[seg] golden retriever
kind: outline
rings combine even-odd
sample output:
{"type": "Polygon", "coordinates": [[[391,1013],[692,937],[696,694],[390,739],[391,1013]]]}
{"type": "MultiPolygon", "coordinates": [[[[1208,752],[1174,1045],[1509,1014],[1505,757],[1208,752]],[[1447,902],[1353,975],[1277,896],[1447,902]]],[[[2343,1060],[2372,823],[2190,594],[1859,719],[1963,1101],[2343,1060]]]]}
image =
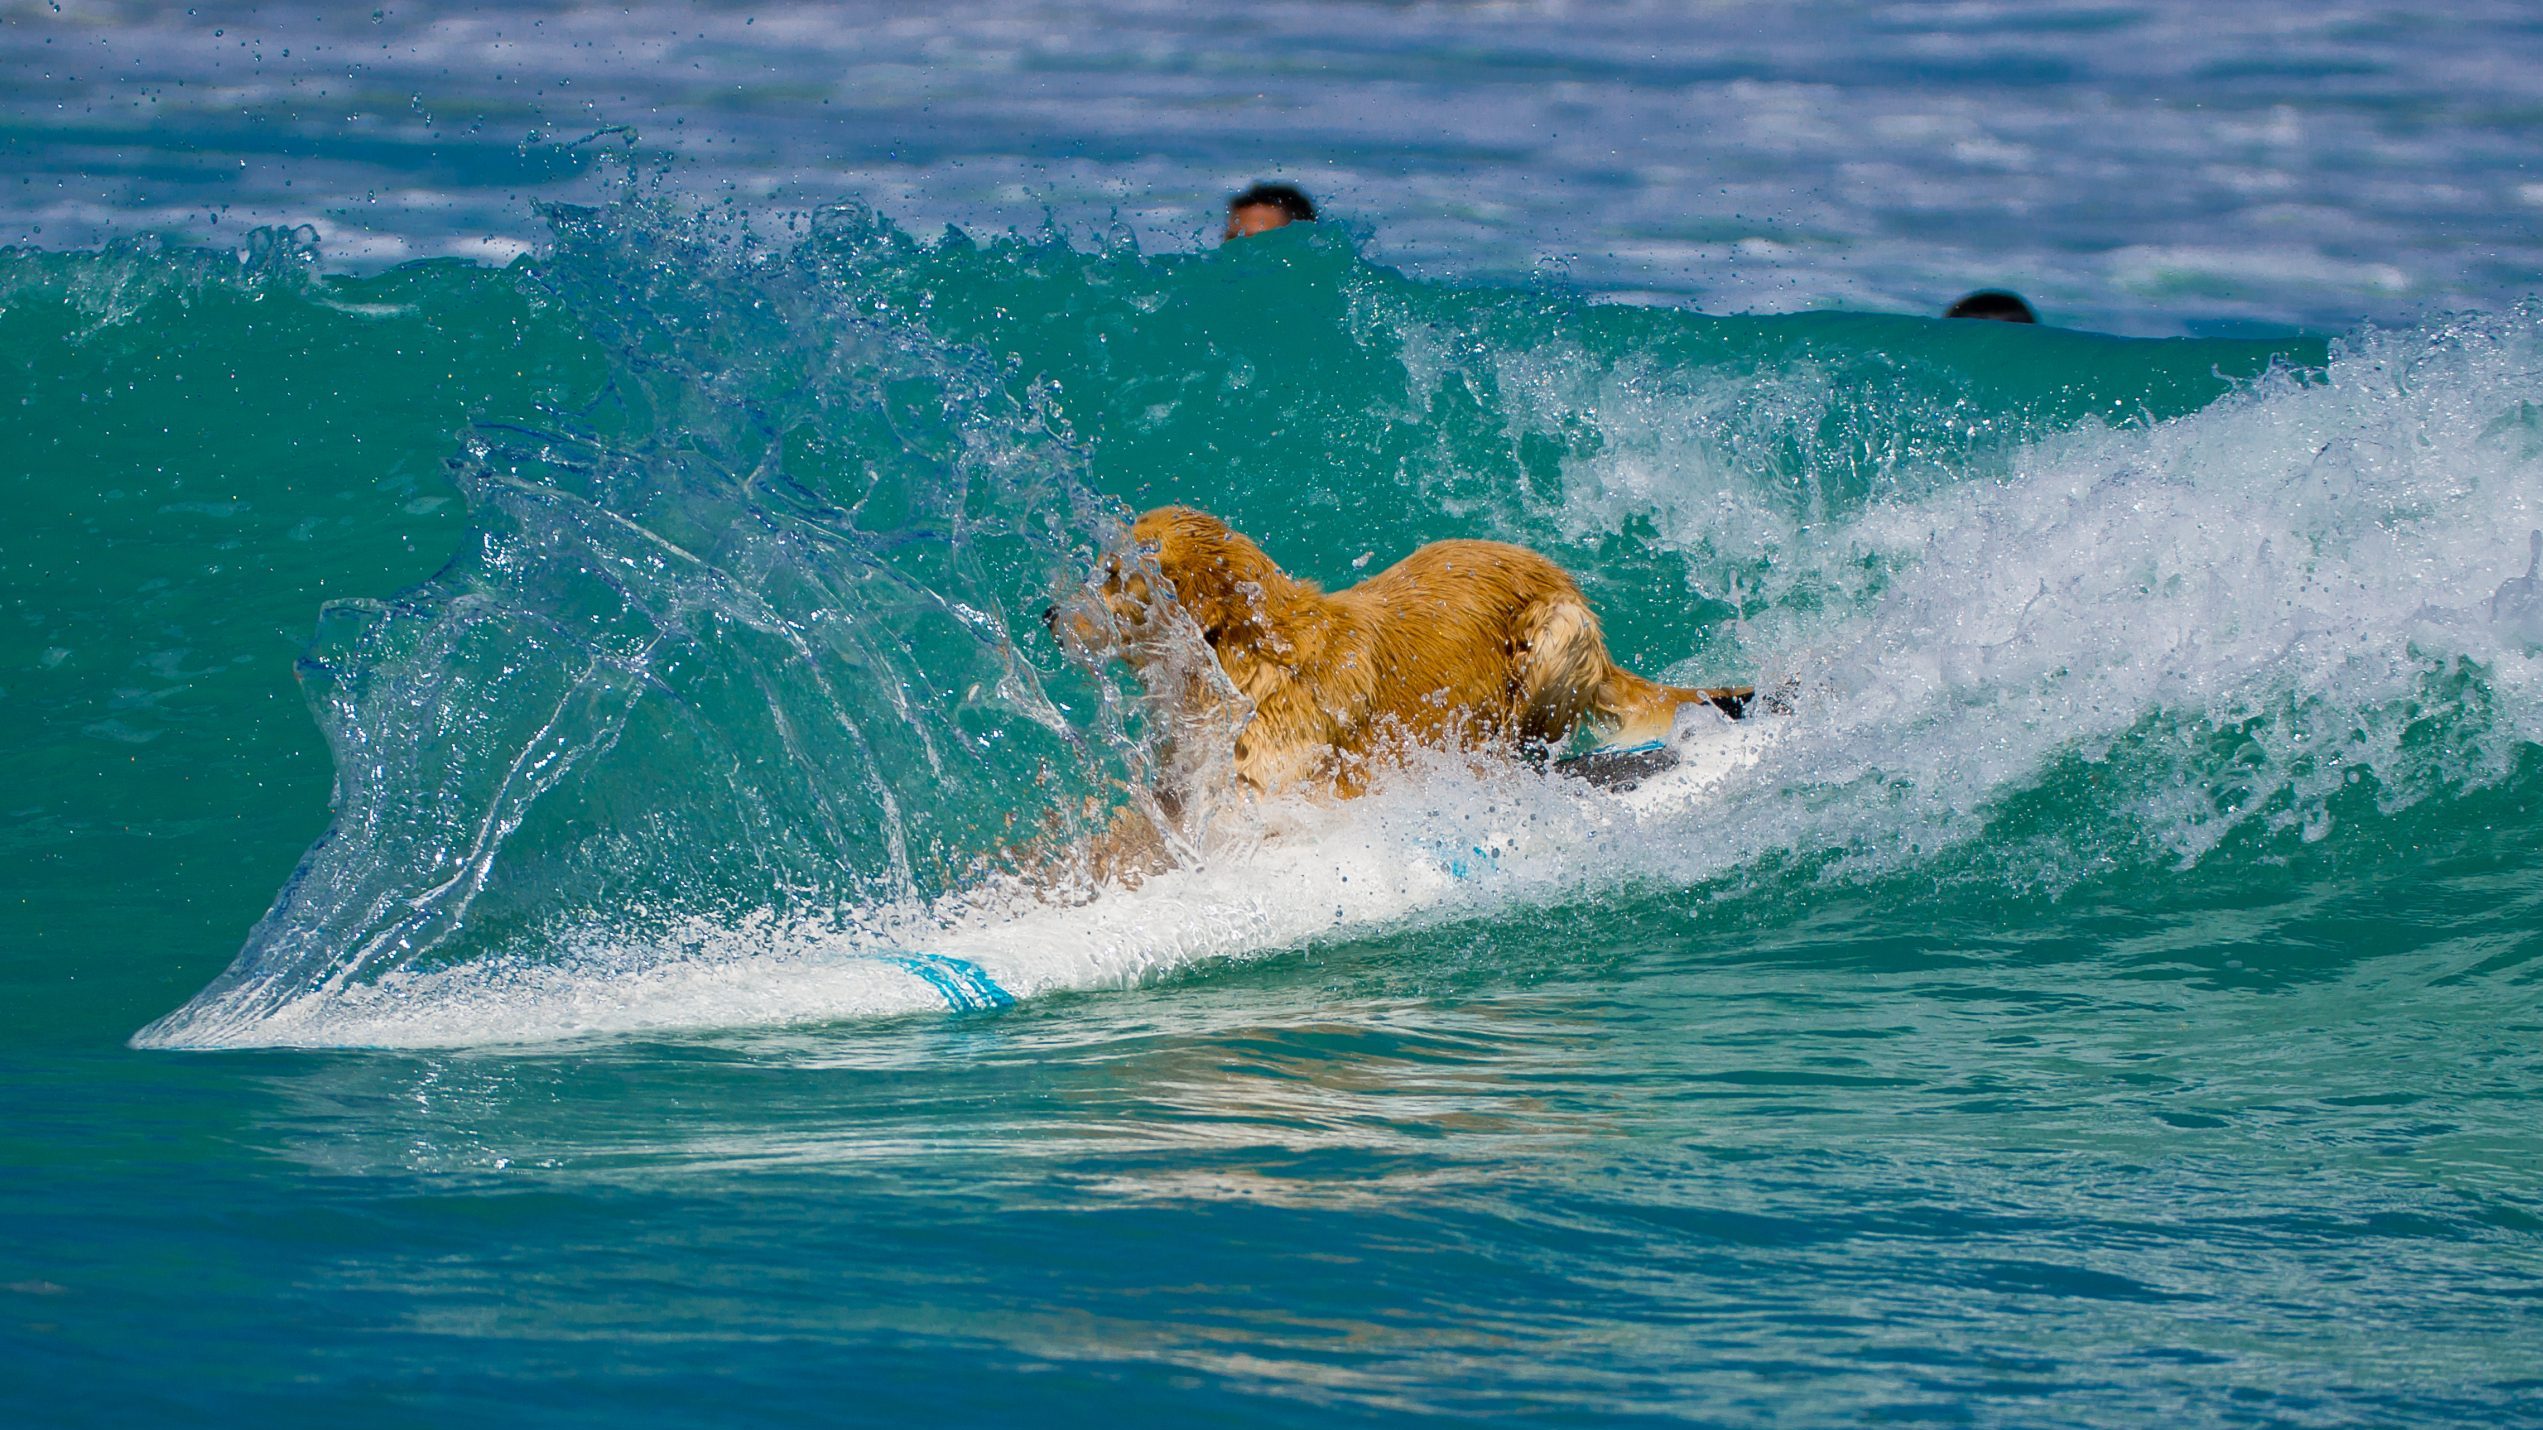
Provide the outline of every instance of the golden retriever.
{"type": "Polygon", "coordinates": [[[1169,506],[1146,512],[1130,528],[1137,550],[1131,561],[1113,558],[1085,601],[1047,613],[1053,628],[1083,652],[1127,659],[1156,696],[1185,706],[1226,699],[1225,688],[1171,669],[1165,657],[1173,612],[1190,618],[1241,704],[1233,753],[1236,778],[1257,795],[1356,796],[1388,760],[1416,747],[1543,759],[1585,723],[1613,744],[1666,738],[1681,707],[1699,703],[1739,718],[1754,695],[1750,687],[1688,688],[1663,685],[1626,671],[1610,658],[1596,617],[1565,570],[1525,547],[1474,539],[1434,542],[1360,584],[1332,594],[1281,571],[1254,542],[1197,509],[1169,506]]]}

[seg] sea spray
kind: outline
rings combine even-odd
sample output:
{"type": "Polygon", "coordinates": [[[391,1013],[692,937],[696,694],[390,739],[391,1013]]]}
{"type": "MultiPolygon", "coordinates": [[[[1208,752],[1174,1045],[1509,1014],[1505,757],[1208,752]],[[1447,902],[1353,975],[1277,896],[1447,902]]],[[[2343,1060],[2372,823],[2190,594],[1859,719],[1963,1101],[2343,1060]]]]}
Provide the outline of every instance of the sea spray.
{"type": "Polygon", "coordinates": [[[2320,839],[2341,797],[2384,811],[2505,779],[2543,731],[2535,655],[2489,604],[2543,498],[2543,463],[2508,434],[2543,349],[2537,313],[2525,311],[2418,332],[2372,333],[2342,344],[2323,372],[2279,372],[2199,413],[2124,431],[2088,427],[2032,444],[1998,477],[1868,512],[1813,556],[1828,582],[1863,581],[1840,612],[1770,610],[1755,636],[1800,683],[1805,737],[1783,754],[1812,786],[1887,791],[1801,843],[1862,850],[1880,867],[1987,833],[1996,802],[2039,785],[2052,761],[2067,762],[2075,827],[2109,815],[2166,860],[2191,862],[2241,828],[2320,839]]]}
{"type": "Polygon", "coordinates": [[[924,986],[888,964],[905,949],[1009,950],[999,975],[1023,990],[1114,985],[1184,964],[1658,886],[1784,904],[1825,880],[1970,877],[2053,893],[2109,868],[2195,862],[2229,838],[2319,840],[2344,818],[2512,778],[2533,733],[2531,653],[2490,610],[2520,571],[2536,495],[2523,374],[2537,345],[2530,313],[2350,340],[2327,363],[2303,345],[2141,343],[1890,319],[1718,320],[1411,284],[1315,234],[1216,261],[1022,241],[917,243],[853,209],[779,245],[630,204],[558,213],[556,249],[522,276],[532,302],[604,355],[578,403],[472,428],[457,467],[474,530],[452,568],[407,597],[332,610],[304,669],[339,759],[339,817],[231,973],[151,1040],[496,1042],[604,1030],[819,1019],[928,1006],[924,986]],[[1084,576],[1120,512],[1170,498],[1230,513],[1292,567],[1335,583],[1432,535],[1490,535],[1547,548],[1580,572],[1627,656],[1693,679],[1752,675],[1789,688],[1793,713],[1758,761],[1682,809],[1624,813],[1544,778],[1435,769],[1359,812],[1273,822],[1152,889],[1069,906],[998,892],[986,869],[1021,837],[1067,841],[1155,778],[1156,748],[1117,674],[1073,669],[1039,629],[1040,604],[1084,576]]]}
{"type": "Polygon", "coordinates": [[[295,1002],[480,958],[535,961],[602,942],[643,956],[699,922],[833,931],[943,894],[1028,834],[1066,844],[1109,791],[1145,785],[1147,772],[1111,688],[1016,640],[1051,589],[1087,566],[1112,514],[1083,484],[1072,452],[964,356],[863,312],[823,273],[737,233],[634,203],[555,213],[556,245],[523,280],[604,355],[605,374],[583,406],[472,428],[450,474],[470,505],[469,540],[431,583],[392,599],[331,605],[300,671],[337,761],[337,815],[224,978],[141,1041],[194,1042],[233,1036],[295,1002]]]}

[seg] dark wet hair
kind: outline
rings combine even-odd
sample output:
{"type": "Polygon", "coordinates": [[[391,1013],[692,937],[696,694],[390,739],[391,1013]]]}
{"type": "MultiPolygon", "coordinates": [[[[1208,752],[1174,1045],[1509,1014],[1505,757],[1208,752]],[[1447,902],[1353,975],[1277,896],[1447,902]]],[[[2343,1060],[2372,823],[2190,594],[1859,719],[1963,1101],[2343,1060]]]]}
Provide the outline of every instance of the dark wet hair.
{"type": "Polygon", "coordinates": [[[1968,294],[1957,301],[1943,314],[1947,318],[1982,319],[2017,323],[2034,324],[2040,320],[2028,303],[2016,294],[2001,290],[1981,290],[1968,294]]]}
{"type": "Polygon", "coordinates": [[[1301,189],[1288,183],[1267,182],[1255,184],[1232,197],[1227,205],[1230,210],[1249,206],[1266,205],[1278,208],[1288,221],[1315,222],[1318,217],[1315,205],[1301,189]]]}

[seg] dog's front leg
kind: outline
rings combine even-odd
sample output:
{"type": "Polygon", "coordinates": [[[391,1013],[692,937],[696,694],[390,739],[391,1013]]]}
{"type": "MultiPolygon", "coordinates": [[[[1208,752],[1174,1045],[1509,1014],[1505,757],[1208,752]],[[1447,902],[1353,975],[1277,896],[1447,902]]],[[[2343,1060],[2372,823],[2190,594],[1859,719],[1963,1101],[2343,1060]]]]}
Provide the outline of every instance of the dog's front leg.
{"type": "Polygon", "coordinates": [[[1169,870],[1177,862],[1170,844],[1152,816],[1137,803],[1118,808],[1105,829],[1085,844],[1083,851],[1085,876],[1093,884],[1117,883],[1126,888],[1134,888],[1148,877],[1169,870]]]}

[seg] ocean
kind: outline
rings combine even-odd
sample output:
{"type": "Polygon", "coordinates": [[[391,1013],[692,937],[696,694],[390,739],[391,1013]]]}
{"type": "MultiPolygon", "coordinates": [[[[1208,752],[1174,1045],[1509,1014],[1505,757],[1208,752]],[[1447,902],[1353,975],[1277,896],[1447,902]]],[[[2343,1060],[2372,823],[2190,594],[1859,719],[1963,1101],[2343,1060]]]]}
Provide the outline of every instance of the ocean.
{"type": "Polygon", "coordinates": [[[2514,5],[1169,5],[193,7],[62,2],[0,7],[0,1149],[0,1419],[12,1424],[1636,1423],[2012,1425],[2543,1425],[2543,241],[2543,25],[2514,5]],[[1696,798],[1637,806],[1546,772],[1428,761],[1347,807],[1216,810],[1185,868],[1133,889],[1036,896],[999,871],[1003,850],[1085,834],[1168,758],[1135,683],[1073,662],[1041,627],[1143,507],[1204,506],[1331,587],[1447,536],[1521,541],[1571,568],[1633,669],[1776,692],[1751,759],[1696,798]],[[1326,219],[1219,246],[1218,206],[1260,177],[1308,187],[1326,219]],[[1976,287],[2019,289],[2042,326],[1939,320],[1976,287]]]}

